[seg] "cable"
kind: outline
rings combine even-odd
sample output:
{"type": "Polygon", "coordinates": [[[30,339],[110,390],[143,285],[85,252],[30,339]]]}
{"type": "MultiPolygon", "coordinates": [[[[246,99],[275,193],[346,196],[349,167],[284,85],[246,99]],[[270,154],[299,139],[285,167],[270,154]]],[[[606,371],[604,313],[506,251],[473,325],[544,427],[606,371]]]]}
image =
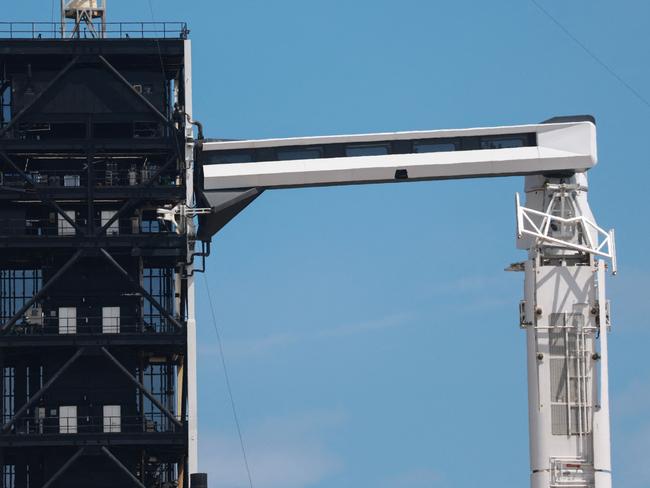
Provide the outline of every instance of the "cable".
{"type": "MultiPolygon", "coordinates": [[[[166,72],[163,58],[159,40],[157,36],[159,34],[156,30],[156,23],[152,1],[153,0],[148,0],[148,4],[152,21],[153,27],[153,32],[155,35],[155,41],[157,48],[163,79],[167,80],[166,79],[166,72]]],[[[173,139],[175,148],[179,161],[185,161],[185,158],[180,149],[178,138],[174,135],[173,139]]]]}
{"type": "MultiPolygon", "coordinates": [[[[214,328],[216,335],[226,384],[229,397],[234,420],[238,435],[244,463],[248,478],[250,488],[253,488],[253,484],[252,477],[239,420],[232,390],[228,371],[225,359],[221,337],[218,329],[215,312],[212,303],[211,295],[207,278],[203,275],[214,328]]],[[[157,36],[155,40],[161,65],[162,74],[164,79],[166,78],[166,73],[160,45],[157,36]]],[[[148,0],[149,8],[155,31],[155,19],[152,1],[148,0]]],[[[180,151],[178,144],[178,139],[174,137],[177,155],[180,160],[184,160],[180,151]]]]}
{"type": "Polygon", "coordinates": [[[647,99],[603,61],[575,36],[558,20],[536,0],[530,0],[539,10],[557,26],[574,42],[586,53],[612,76],[618,81],[631,93],[650,109],[650,103],[647,99]]]}
{"type": "Polygon", "coordinates": [[[213,324],[217,339],[221,360],[226,384],[234,420],[235,422],[248,479],[250,488],[253,488],[253,483],[252,478],[242,434],[233,394],[230,382],[228,370],[226,364],[221,337],[217,324],[216,317],[213,306],[208,281],[204,273],[203,277],[212,318],[213,324]]]}

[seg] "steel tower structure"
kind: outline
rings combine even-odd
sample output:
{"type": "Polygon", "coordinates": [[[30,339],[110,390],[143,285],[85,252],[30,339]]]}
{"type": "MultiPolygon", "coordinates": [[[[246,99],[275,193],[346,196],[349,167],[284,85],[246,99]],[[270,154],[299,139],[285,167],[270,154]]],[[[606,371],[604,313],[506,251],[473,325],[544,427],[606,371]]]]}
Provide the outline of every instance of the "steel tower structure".
{"type": "MultiPolygon", "coordinates": [[[[94,9],[76,15],[69,4],[65,11],[76,23],[70,40],[56,24],[13,24],[0,41],[0,316],[0,369],[2,373],[2,420],[0,446],[3,488],[53,487],[189,486],[188,437],[195,429],[189,425],[188,398],[195,394],[188,378],[188,328],[193,331],[193,299],[190,249],[194,247],[188,224],[159,219],[157,210],[184,205],[193,193],[190,64],[186,25],[182,24],[104,24],[96,30],[83,27],[92,23],[94,9]]],[[[98,2],[75,2],[82,10],[98,2]]]]}
{"type": "Polygon", "coordinates": [[[611,488],[607,336],[611,319],[605,291],[605,267],[616,270],[614,233],[597,226],[588,203],[587,171],[597,164],[595,119],[588,116],[554,118],[541,124],[465,129],[239,141],[204,140],[201,125],[192,120],[190,45],[185,24],[106,24],[105,2],[79,0],[62,7],[62,24],[12,24],[0,44],[0,333],[1,402],[0,460],[3,488],[137,486],[143,488],[206,488],[206,477],[198,474],[194,291],[195,261],[207,258],[212,236],[267,189],[504,176],[525,176],[526,207],[516,197],[517,245],[529,255],[509,270],[524,272],[524,297],[519,306],[519,324],[527,334],[531,470],[532,488],[611,488]],[[65,18],[74,22],[68,38],[65,18]]]}

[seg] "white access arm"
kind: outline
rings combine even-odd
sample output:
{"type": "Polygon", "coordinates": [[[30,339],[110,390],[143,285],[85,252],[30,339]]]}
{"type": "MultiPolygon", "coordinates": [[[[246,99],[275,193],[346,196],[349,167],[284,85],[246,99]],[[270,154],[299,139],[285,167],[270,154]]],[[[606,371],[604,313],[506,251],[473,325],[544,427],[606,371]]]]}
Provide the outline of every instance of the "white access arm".
{"type": "Polygon", "coordinates": [[[525,175],[526,205],[516,199],[518,248],[528,250],[528,259],[511,267],[515,271],[525,271],[524,299],[520,309],[520,324],[527,332],[531,474],[531,488],[611,488],[607,336],[609,325],[609,308],[605,293],[605,259],[611,260],[613,272],[616,268],[614,233],[598,227],[587,202],[588,185],[586,171],[597,163],[595,125],[589,121],[563,119],[542,124],[486,128],[260,140],[204,142],[198,158],[204,174],[198,200],[199,239],[207,241],[266,189],[334,185],[497,176],[525,175]]]}
{"type": "Polygon", "coordinates": [[[259,189],[386,182],[517,175],[583,172],[597,163],[595,125],[588,121],[466,129],[404,132],[335,136],[233,141],[203,142],[201,156],[203,166],[205,191],[255,188],[259,189]]]}

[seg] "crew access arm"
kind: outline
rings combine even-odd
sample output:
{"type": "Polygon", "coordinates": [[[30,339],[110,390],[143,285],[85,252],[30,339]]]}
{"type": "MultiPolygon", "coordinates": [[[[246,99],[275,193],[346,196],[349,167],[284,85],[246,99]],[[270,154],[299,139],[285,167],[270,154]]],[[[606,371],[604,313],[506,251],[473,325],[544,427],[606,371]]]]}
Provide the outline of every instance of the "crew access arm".
{"type": "Polygon", "coordinates": [[[210,237],[266,189],[520,175],[525,177],[526,206],[516,203],[518,247],[529,251],[527,260],[511,268],[525,273],[524,299],[520,306],[520,324],[527,334],[531,468],[531,488],[570,487],[611,488],[607,336],[610,315],[605,293],[605,259],[610,260],[615,271],[614,235],[597,226],[587,203],[587,171],[596,164],[596,129],[592,119],[588,118],[558,118],[542,124],[501,127],[240,141],[203,141],[198,158],[202,171],[197,205],[206,209],[200,213],[198,238],[209,242],[210,237]]]}

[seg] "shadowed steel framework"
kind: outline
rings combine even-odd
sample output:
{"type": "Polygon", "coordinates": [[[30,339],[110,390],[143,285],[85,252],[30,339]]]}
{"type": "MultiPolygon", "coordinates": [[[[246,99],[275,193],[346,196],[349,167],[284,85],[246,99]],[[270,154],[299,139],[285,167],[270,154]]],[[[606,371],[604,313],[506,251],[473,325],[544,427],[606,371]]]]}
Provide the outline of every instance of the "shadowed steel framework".
{"type": "MultiPolygon", "coordinates": [[[[587,173],[597,162],[595,119],[589,116],[559,117],[534,125],[240,141],[205,140],[200,123],[192,120],[190,43],[184,23],[171,38],[172,26],[142,28],[138,39],[106,22],[91,0],[80,0],[71,37],[51,39],[33,23],[23,39],[0,40],[0,291],[2,392],[0,446],[3,488],[118,486],[159,487],[207,487],[206,476],[198,474],[194,272],[203,270],[213,236],[267,189],[524,175],[525,204],[515,197],[517,246],[529,255],[509,270],[524,272],[524,297],[519,306],[519,324],[527,336],[531,488],[611,488],[607,338],[611,322],[605,287],[606,265],[616,272],[615,234],[598,226],[589,206],[587,173]],[[96,15],[102,20],[101,35],[86,40],[87,26],[96,15]]],[[[10,37],[20,29],[9,26],[10,37]]]]}
{"type": "Polygon", "coordinates": [[[193,330],[193,295],[188,250],[194,246],[185,223],[159,219],[158,210],[184,205],[193,193],[189,40],[184,24],[166,25],[158,35],[158,26],[142,26],[141,35],[123,35],[130,28],[119,24],[120,38],[87,38],[78,29],[73,40],[36,32],[19,34],[21,25],[11,26],[11,38],[0,39],[0,320],[0,366],[2,374],[2,423],[0,437],[0,462],[4,488],[51,487],[188,486],[190,437],[195,430],[189,421],[194,374],[188,355],[188,327],[193,330]],[[144,32],[157,31],[150,39],[144,32]]]}

